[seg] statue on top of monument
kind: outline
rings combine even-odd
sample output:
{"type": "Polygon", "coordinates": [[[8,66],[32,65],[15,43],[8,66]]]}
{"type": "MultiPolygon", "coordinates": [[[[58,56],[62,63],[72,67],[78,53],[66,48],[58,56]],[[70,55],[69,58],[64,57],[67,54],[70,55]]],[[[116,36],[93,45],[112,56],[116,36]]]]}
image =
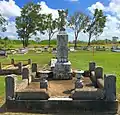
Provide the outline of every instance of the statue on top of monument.
{"type": "Polygon", "coordinates": [[[68,14],[68,10],[58,10],[59,17],[58,20],[58,29],[61,31],[65,31],[66,19],[68,14]]]}

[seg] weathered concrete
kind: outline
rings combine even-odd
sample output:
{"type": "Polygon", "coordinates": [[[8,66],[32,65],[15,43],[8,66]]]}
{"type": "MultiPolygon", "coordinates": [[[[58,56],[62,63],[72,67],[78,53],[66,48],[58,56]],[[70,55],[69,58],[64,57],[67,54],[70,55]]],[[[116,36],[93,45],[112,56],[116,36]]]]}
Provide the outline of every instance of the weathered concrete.
{"type": "Polygon", "coordinates": [[[71,73],[70,75],[71,71],[71,64],[68,60],[68,45],[67,47],[68,41],[68,36],[66,32],[64,31],[60,31],[58,35],[57,36],[57,62],[55,64],[55,68],[53,70],[53,79],[71,79],[71,73]]]}
{"type": "Polygon", "coordinates": [[[103,78],[103,68],[101,67],[96,67],[95,69],[95,73],[96,79],[101,78],[103,78]]]}
{"type": "Polygon", "coordinates": [[[43,88],[48,89],[48,81],[45,79],[41,80],[40,81],[40,88],[43,88]]]}
{"type": "Polygon", "coordinates": [[[114,75],[105,75],[104,80],[104,85],[105,95],[105,99],[109,101],[113,101],[116,100],[116,76],[114,75]]]}
{"type": "Polygon", "coordinates": [[[101,67],[97,67],[96,66],[95,71],[91,71],[90,74],[90,78],[95,87],[95,88],[100,88],[101,86],[102,89],[103,83],[102,81],[103,77],[103,68],[101,67]],[[102,80],[97,80],[100,79],[102,80]],[[102,83],[102,84],[101,85],[101,83],[102,83]],[[100,87],[99,87],[99,86],[100,86],[100,87]]]}
{"type": "Polygon", "coordinates": [[[16,92],[16,98],[15,96],[16,100],[20,99],[18,100],[48,100],[49,96],[47,92],[42,91],[40,92],[16,92]]]}
{"type": "Polygon", "coordinates": [[[53,73],[53,79],[71,79],[72,77],[72,73],[70,67],[71,69],[71,63],[70,62],[64,63],[59,63],[59,62],[55,64],[55,67],[53,73]]]}
{"type": "Polygon", "coordinates": [[[32,63],[32,72],[37,72],[37,63],[32,63]]]}
{"type": "Polygon", "coordinates": [[[29,69],[27,68],[23,68],[22,75],[22,79],[28,79],[29,77],[29,69]]]}
{"type": "Polygon", "coordinates": [[[96,63],[94,62],[90,62],[89,65],[89,70],[90,72],[95,70],[96,66],[96,63]]]}
{"type": "Polygon", "coordinates": [[[28,79],[24,79],[21,81],[17,81],[16,83],[16,87],[15,92],[21,91],[27,87],[28,85],[28,79]]]}
{"type": "Polygon", "coordinates": [[[6,100],[6,101],[14,98],[15,96],[15,79],[13,75],[8,75],[5,79],[5,92],[6,98],[5,96],[6,100]]]}
{"type": "Polygon", "coordinates": [[[17,100],[11,101],[9,100],[7,104],[7,108],[9,109],[13,109],[15,108],[19,110],[20,111],[25,111],[23,110],[27,111],[27,109],[30,113],[30,111],[33,112],[45,113],[49,113],[53,112],[53,113],[57,112],[58,113],[62,111],[69,111],[70,114],[73,110],[75,114],[79,111],[80,113],[83,112],[105,112],[112,113],[112,115],[115,115],[113,114],[117,113],[118,107],[118,102],[116,101],[109,101],[93,100],[26,100],[28,101],[24,100],[17,100]]]}
{"type": "Polygon", "coordinates": [[[72,93],[70,97],[74,100],[102,100],[104,98],[104,94],[103,90],[95,88],[95,89],[88,88],[86,89],[82,89],[84,88],[78,89],[79,88],[75,89],[72,93]]]}

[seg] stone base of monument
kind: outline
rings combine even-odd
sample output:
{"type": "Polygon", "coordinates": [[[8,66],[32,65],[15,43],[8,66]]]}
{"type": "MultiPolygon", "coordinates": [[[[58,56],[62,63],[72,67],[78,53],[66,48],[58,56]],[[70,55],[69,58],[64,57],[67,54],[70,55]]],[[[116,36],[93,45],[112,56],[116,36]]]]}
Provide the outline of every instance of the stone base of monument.
{"type": "Polygon", "coordinates": [[[90,112],[90,113],[94,112],[98,113],[101,112],[101,115],[103,115],[103,113],[109,113],[113,115],[113,114],[115,115],[117,113],[118,107],[118,101],[109,101],[93,100],[72,100],[72,98],[68,99],[67,97],[66,99],[64,98],[63,100],[58,98],[54,99],[44,100],[8,100],[6,105],[7,105],[8,112],[9,111],[17,110],[17,112],[26,112],[24,111],[29,112],[34,112],[45,113],[43,114],[47,113],[51,113],[68,112],[70,113],[75,112],[73,113],[80,112],[80,113],[83,112],[90,112]]]}
{"type": "Polygon", "coordinates": [[[53,79],[60,80],[65,80],[72,79],[71,65],[70,61],[68,62],[63,62],[65,63],[61,62],[63,63],[58,62],[55,64],[55,68],[53,70],[53,79]]]}

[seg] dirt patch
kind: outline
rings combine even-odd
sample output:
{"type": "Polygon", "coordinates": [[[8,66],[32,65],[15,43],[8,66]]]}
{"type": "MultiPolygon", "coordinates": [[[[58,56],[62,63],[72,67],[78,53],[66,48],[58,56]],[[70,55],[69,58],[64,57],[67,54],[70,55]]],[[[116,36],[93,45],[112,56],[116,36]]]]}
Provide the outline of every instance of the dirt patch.
{"type": "MultiPolygon", "coordinates": [[[[62,97],[60,96],[65,97],[69,97],[75,86],[75,81],[76,81],[74,77],[72,80],[50,80],[48,84],[49,84],[47,92],[48,92],[50,97],[62,97]]],[[[35,82],[29,83],[31,84],[27,87],[26,88],[26,89],[22,90],[22,92],[26,91],[25,92],[33,91],[31,92],[40,91],[46,91],[46,89],[40,89],[40,83],[38,79],[37,82],[35,82]]],[[[91,84],[91,80],[88,78],[84,78],[84,82],[83,80],[84,84],[84,88],[86,89],[87,88],[91,88],[89,87],[94,88],[94,87],[89,84],[91,84]]]]}

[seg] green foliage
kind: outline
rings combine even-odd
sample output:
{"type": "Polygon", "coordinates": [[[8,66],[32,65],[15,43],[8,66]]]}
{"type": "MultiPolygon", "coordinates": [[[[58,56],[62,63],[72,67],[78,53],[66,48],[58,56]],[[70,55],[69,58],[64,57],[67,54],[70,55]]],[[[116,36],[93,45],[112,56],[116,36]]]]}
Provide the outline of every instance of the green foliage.
{"type": "Polygon", "coordinates": [[[39,38],[41,37],[35,37],[35,41],[38,43],[39,43],[41,39],[39,38]]]}
{"type": "Polygon", "coordinates": [[[28,45],[29,37],[30,39],[32,35],[36,35],[36,33],[39,29],[42,33],[43,28],[42,24],[43,16],[39,13],[41,9],[40,6],[41,5],[35,4],[31,2],[31,3],[26,4],[22,9],[21,12],[21,16],[16,18],[16,26],[18,35],[23,44],[23,47],[27,47],[28,45]]]}
{"type": "Polygon", "coordinates": [[[66,21],[68,14],[68,10],[58,10],[59,18],[58,17],[57,22],[58,30],[64,30],[65,28],[65,26],[67,22],[66,21]]]}
{"type": "Polygon", "coordinates": [[[106,20],[106,15],[105,17],[102,10],[95,9],[95,11],[92,19],[89,21],[88,26],[85,30],[84,32],[88,32],[89,34],[89,38],[88,45],[90,45],[91,38],[92,36],[96,36],[96,37],[101,35],[105,26],[106,20]]]}
{"type": "MultiPolygon", "coordinates": [[[[39,43],[42,45],[47,45],[49,42],[49,40],[43,40],[39,43]]],[[[53,39],[52,41],[51,39],[51,45],[56,45],[57,44],[57,40],[53,39]]]]}
{"type": "Polygon", "coordinates": [[[0,28],[2,32],[5,32],[6,31],[6,27],[5,27],[7,24],[7,22],[4,17],[0,14],[0,28]]]}
{"type": "Polygon", "coordinates": [[[52,14],[48,14],[47,16],[46,14],[46,23],[45,24],[46,26],[49,39],[48,45],[50,48],[50,42],[54,34],[58,31],[57,28],[57,21],[56,20],[58,19],[54,19],[53,21],[52,17],[52,14]]]}
{"type": "Polygon", "coordinates": [[[74,31],[75,39],[74,43],[76,44],[74,46],[76,49],[77,45],[77,41],[79,33],[87,26],[88,20],[89,22],[88,16],[87,16],[84,14],[80,12],[76,12],[71,16],[70,16],[68,20],[69,24],[68,24],[70,28],[74,31]]]}

